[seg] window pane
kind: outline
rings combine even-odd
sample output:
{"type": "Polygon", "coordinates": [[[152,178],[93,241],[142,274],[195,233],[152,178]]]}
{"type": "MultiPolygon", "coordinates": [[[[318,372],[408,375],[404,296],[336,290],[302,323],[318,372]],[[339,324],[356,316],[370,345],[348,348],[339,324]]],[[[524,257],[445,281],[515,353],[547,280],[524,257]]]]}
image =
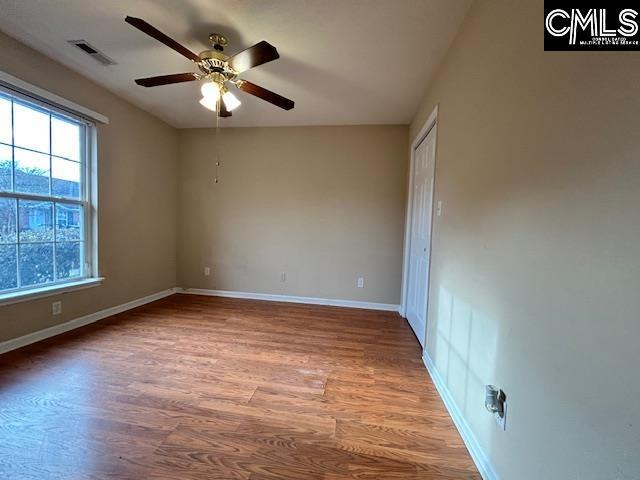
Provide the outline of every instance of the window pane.
{"type": "Polygon", "coordinates": [[[12,180],[13,175],[12,170],[12,147],[4,145],[0,145],[0,190],[8,191],[12,190],[12,180]]]}
{"type": "Polygon", "coordinates": [[[11,109],[11,102],[8,98],[0,97],[0,142],[8,144],[12,144],[12,132],[11,109]]]}
{"type": "Polygon", "coordinates": [[[14,149],[15,171],[15,190],[19,192],[45,195],[49,195],[50,156],[16,148],[14,149]]]}
{"type": "Polygon", "coordinates": [[[0,247],[0,290],[3,290],[17,288],[17,268],[16,264],[17,260],[17,254],[16,256],[17,246],[14,244],[2,244],[0,247]]]}
{"type": "Polygon", "coordinates": [[[59,158],[52,157],[52,195],[70,198],[80,198],[80,163],[59,158]]]}
{"type": "Polygon", "coordinates": [[[46,243],[42,244],[19,244],[19,262],[21,285],[34,285],[53,281],[53,243],[46,243]]]}
{"type": "Polygon", "coordinates": [[[14,145],[46,153],[50,153],[49,143],[50,133],[49,128],[50,124],[49,119],[49,115],[38,110],[14,102],[14,145]]]}
{"type": "Polygon", "coordinates": [[[53,214],[53,202],[31,201],[20,200],[18,204],[18,209],[19,239],[20,243],[27,242],[49,242],[53,241],[53,224],[52,220],[53,214]]]}
{"type": "Polygon", "coordinates": [[[82,276],[82,259],[81,255],[82,249],[82,242],[62,242],[56,244],[56,269],[58,279],[62,279],[78,277],[82,276]]]}
{"type": "Polygon", "coordinates": [[[71,241],[82,240],[83,207],[79,205],[56,203],[56,241],[71,241]]]}
{"type": "Polygon", "coordinates": [[[52,155],[66,158],[78,161],[80,160],[80,125],[57,118],[52,117],[51,121],[52,149],[52,155]]]}
{"type": "Polygon", "coordinates": [[[0,244],[4,244],[17,243],[16,220],[16,199],[0,198],[0,244]]]}

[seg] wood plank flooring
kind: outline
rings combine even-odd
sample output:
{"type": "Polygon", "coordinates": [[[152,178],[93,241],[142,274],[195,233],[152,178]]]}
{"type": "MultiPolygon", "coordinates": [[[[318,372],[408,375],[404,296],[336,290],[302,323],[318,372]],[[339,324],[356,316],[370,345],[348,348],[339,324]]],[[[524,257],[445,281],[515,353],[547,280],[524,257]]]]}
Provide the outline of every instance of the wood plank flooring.
{"type": "Polygon", "coordinates": [[[394,313],[184,295],[176,295],[0,357],[0,478],[13,480],[150,479],[229,479],[252,480],[281,479],[481,479],[421,362],[419,345],[405,321],[394,313]]]}

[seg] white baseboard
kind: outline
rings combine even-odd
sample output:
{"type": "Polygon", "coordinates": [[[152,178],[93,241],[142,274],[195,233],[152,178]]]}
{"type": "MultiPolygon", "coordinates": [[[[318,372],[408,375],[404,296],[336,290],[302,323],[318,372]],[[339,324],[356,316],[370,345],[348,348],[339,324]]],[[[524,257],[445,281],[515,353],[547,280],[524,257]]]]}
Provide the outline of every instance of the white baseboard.
{"type": "Polygon", "coordinates": [[[144,297],[71,320],[51,327],[0,343],[0,354],[8,352],[98,321],[105,318],[163,298],[176,293],[252,299],[283,302],[324,305],[398,312],[399,305],[378,303],[308,297],[289,296],[215,290],[195,289],[184,289],[175,287],[144,297]]]}
{"type": "Polygon", "coordinates": [[[448,388],[431,359],[425,350],[423,354],[423,361],[433,382],[443,401],[469,452],[483,479],[484,480],[499,480],[499,477],[490,462],[488,458],[480,446],[476,438],[455,402],[448,388]]]}
{"type": "Polygon", "coordinates": [[[105,318],[163,298],[173,294],[180,289],[172,288],[119,305],[112,307],[68,321],[64,323],[57,325],[13,339],[8,340],[0,343],[0,354],[23,347],[30,344],[43,340],[92,323],[105,318]]]}
{"type": "Polygon", "coordinates": [[[399,305],[370,302],[310,297],[270,294],[255,293],[232,291],[188,288],[186,289],[180,289],[179,293],[210,296],[237,298],[282,302],[307,304],[333,306],[374,310],[399,312],[399,305]]]}

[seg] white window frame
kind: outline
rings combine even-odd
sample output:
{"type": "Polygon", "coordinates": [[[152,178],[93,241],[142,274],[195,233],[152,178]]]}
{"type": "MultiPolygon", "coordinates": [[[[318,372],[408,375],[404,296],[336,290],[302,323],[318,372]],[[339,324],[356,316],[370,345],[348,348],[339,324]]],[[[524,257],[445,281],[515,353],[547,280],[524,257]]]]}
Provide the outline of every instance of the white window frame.
{"type": "MultiPolygon", "coordinates": [[[[33,104],[37,107],[48,111],[54,116],[68,118],[84,125],[84,136],[82,143],[84,156],[81,189],[82,193],[80,200],[60,199],[65,203],[73,203],[83,205],[84,255],[84,263],[83,276],[35,286],[27,286],[0,293],[0,306],[100,285],[104,279],[99,275],[98,254],[98,205],[97,156],[97,123],[109,123],[108,118],[102,115],[19,79],[0,70],[0,92],[24,102],[33,104]]],[[[0,193],[0,197],[32,200],[55,201],[54,196],[44,196],[11,192],[0,193]]]]}

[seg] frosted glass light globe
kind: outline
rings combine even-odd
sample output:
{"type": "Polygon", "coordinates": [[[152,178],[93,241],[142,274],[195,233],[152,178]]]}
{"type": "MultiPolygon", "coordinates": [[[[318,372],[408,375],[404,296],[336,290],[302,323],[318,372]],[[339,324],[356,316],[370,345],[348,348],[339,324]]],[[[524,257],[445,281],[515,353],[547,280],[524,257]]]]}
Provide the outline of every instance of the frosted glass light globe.
{"type": "Polygon", "coordinates": [[[205,82],[201,87],[201,92],[203,96],[209,100],[213,101],[217,101],[220,97],[220,89],[217,83],[211,82],[205,82]]]}
{"type": "Polygon", "coordinates": [[[229,112],[235,109],[239,106],[241,105],[241,103],[231,92],[227,91],[223,94],[222,98],[226,108],[229,112]]]}
{"type": "Polygon", "coordinates": [[[203,97],[199,102],[201,105],[208,109],[213,111],[217,111],[217,100],[212,98],[207,97],[203,97]]]}

